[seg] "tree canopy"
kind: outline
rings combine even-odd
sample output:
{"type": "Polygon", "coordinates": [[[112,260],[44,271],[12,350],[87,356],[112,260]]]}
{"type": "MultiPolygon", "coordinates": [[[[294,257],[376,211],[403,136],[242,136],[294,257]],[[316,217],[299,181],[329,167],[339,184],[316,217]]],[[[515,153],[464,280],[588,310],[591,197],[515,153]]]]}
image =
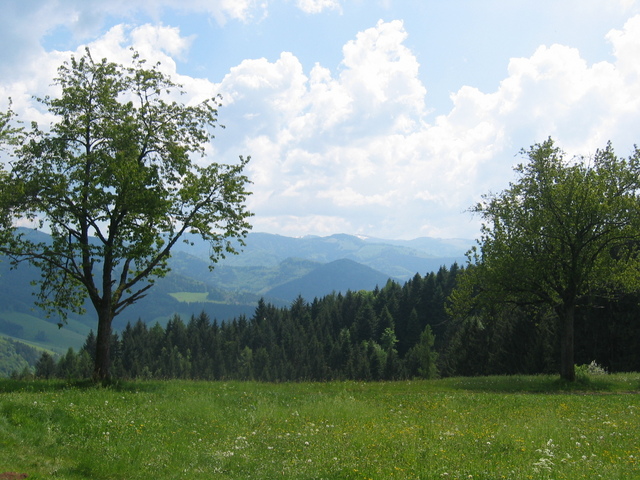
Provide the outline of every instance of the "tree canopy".
{"type": "Polygon", "coordinates": [[[577,308],[596,290],[603,292],[637,289],[640,266],[637,253],[640,232],[640,152],[637,148],[627,160],[616,156],[610,143],[591,158],[568,158],[549,138],[523,152],[528,158],[528,162],[517,166],[518,179],[500,194],[487,194],[472,210],[483,218],[479,246],[470,252],[472,267],[453,297],[455,305],[462,310],[471,306],[468,302],[489,304],[510,303],[521,305],[543,305],[551,308],[560,323],[561,349],[560,375],[567,380],[575,380],[574,357],[574,320],[577,308]]]}
{"type": "Polygon", "coordinates": [[[97,378],[109,378],[111,321],[128,306],[141,299],[157,277],[165,276],[171,248],[186,234],[196,234],[210,242],[212,263],[227,253],[236,253],[232,239],[242,240],[250,228],[245,202],[249,194],[246,188],[249,180],[242,172],[248,160],[242,157],[234,165],[201,161],[216,125],[219,103],[215,97],[194,105],[187,105],[179,101],[181,90],[157,65],[149,67],[135,52],[128,67],[105,60],[94,61],[88,48],[85,54],[62,65],[54,82],[61,94],[37,99],[55,119],[45,131],[33,123],[31,129],[22,131],[8,128],[13,113],[4,114],[2,127],[15,145],[8,172],[0,178],[0,216],[3,231],[13,233],[1,239],[0,250],[15,263],[27,261],[40,268],[42,274],[37,304],[64,321],[68,311],[83,312],[86,298],[99,315],[95,372],[97,378]],[[44,243],[15,231],[16,221],[28,220],[51,233],[52,242],[44,243]]]}

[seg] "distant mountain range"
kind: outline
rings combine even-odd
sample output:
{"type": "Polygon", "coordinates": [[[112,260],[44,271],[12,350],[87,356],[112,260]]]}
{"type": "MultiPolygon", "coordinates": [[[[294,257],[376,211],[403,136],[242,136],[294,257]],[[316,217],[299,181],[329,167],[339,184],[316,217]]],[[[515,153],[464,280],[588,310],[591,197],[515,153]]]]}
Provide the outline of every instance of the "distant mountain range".
{"type": "MultiPolygon", "coordinates": [[[[465,261],[465,253],[473,244],[473,240],[422,238],[411,240],[387,240],[341,234],[324,237],[311,236],[295,238],[263,233],[249,233],[241,254],[230,256],[209,269],[209,245],[197,238],[187,238],[191,244],[177,243],[170,261],[171,271],[165,278],[158,280],[147,296],[118,316],[113,326],[119,330],[129,321],[140,319],[148,323],[165,323],[174,313],[186,318],[204,311],[221,321],[242,315],[252,316],[260,297],[276,305],[289,305],[299,294],[308,301],[336,292],[372,290],[377,286],[381,287],[390,279],[404,282],[418,273],[424,274],[465,261]]],[[[48,320],[41,311],[34,309],[31,283],[40,273],[25,265],[10,271],[7,261],[0,261],[0,334],[31,345],[61,353],[69,347],[80,348],[90,329],[95,329],[97,319],[90,308],[84,317],[71,316],[66,327],[58,330],[55,319],[48,320]]],[[[31,231],[29,235],[44,235],[31,231]]]]}
{"type": "MultiPolygon", "coordinates": [[[[289,258],[298,258],[326,264],[335,260],[348,259],[372,268],[397,279],[409,279],[418,272],[425,272],[435,271],[443,265],[449,265],[456,261],[464,261],[464,254],[473,244],[473,240],[465,239],[440,239],[424,237],[411,240],[386,240],[369,237],[337,234],[325,237],[307,236],[298,238],[262,233],[250,233],[247,239],[241,255],[231,257],[220,263],[220,266],[274,266],[289,258]]],[[[184,244],[176,245],[176,251],[182,251],[203,259],[207,259],[209,252],[207,244],[194,238],[194,246],[184,244]]]]}

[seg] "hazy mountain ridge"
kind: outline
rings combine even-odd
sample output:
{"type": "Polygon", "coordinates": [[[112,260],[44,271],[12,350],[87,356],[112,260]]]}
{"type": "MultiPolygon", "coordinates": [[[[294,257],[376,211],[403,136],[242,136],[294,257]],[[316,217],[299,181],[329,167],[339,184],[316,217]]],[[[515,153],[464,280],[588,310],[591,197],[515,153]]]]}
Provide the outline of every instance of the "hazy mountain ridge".
{"type": "MultiPolygon", "coordinates": [[[[442,265],[448,266],[455,262],[463,263],[465,259],[464,254],[473,246],[474,241],[470,239],[440,239],[425,237],[409,240],[389,240],[343,234],[337,234],[325,237],[314,236],[296,237],[288,237],[272,234],[251,232],[248,236],[244,247],[236,246],[242,250],[241,255],[231,255],[217,264],[215,268],[246,266],[276,266],[288,258],[303,259],[321,263],[326,263],[345,258],[358,262],[400,280],[407,280],[417,273],[426,273],[437,270],[442,265]]],[[[204,259],[208,258],[209,246],[197,238],[189,238],[194,244],[190,246],[183,243],[176,245],[176,250],[204,259]]]]}
{"type": "Polygon", "coordinates": [[[312,300],[317,297],[321,297],[333,292],[340,292],[364,290],[372,290],[377,286],[383,287],[389,277],[382,273],[349,259],[338,259],[326,264],[322,264],[311,272],[303,276],[280,285],[266,292],[267,297],[281,298],[292,300],[300,295],[308,301],[312,300]]]}

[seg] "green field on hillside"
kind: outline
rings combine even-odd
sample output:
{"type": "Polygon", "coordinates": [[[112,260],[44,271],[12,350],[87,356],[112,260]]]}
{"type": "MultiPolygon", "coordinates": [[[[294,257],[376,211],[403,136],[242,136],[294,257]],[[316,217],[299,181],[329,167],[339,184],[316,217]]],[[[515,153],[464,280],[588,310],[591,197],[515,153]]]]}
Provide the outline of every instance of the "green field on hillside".
{"type": "Polygon", "coordinates": [[[65,353],[70,346],[76,350],[80,349],[84,343],[92,327],[90,327],[73,318],[69,318],[63,328],[59,328],[56,322],[52,320],[42,319],[32,315],[16,312],[0,312],[0,323],[5,336],[38,348],[52,351],[59,354],[65,353]]]}
{"type": "Polygon", "coordinates": [[[617,374],[602,376],[573,385],[562,384],[556,377],[498,377],[386,383],[333,382],[327,383],[186,382],[182,381],[120,383],[107,388],[61,382],[0,380],[0,472],[27,473],[29,479],[151,479],[440,479],[638,479],[640,461],[640,374],[617,374]]]}
{"type": "Polygon", "coordinates": [[[199,303],[208,301],[208,292],[175,292],[170,294],[171,296],[180,302],[189,303],[199,303]]]}

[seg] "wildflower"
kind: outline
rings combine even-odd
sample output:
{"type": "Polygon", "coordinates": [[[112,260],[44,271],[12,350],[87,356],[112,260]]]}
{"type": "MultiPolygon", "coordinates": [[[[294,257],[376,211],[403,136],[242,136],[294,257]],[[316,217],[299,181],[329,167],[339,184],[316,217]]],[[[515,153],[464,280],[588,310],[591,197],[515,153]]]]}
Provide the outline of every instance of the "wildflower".
{"type": "Polygon", "coordinates": [[[538,473],[542,470],[551,471],[554,464],[552,460],[555,456],[553,449],[556,447],[553,443],[553,441],[551,438],[546,444],[546,448],[536,450],[543,455],[538,461],[533,464],[535,473],[538,473]]]}

